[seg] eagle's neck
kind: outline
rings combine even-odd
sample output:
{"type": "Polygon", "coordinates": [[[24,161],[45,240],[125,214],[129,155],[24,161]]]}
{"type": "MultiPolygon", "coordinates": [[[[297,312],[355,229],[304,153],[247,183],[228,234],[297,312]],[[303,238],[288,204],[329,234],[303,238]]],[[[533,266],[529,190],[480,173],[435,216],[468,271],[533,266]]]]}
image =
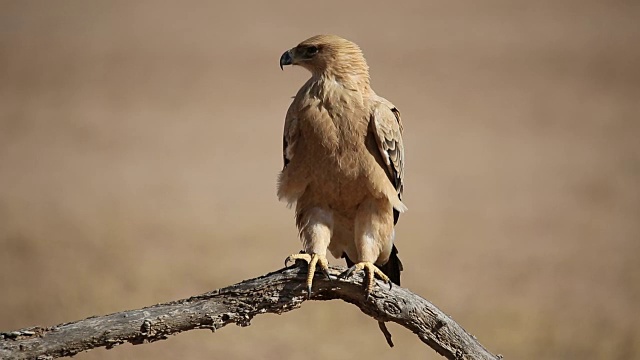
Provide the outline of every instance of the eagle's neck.
{"type": "Polygon", "coordinates": [[[322,105],[326,108],[335,108],[333,107],[343,108],[344,106],[351,107],[364,104],[364,99],[370,94],[371,90],[368,79],[336,77],[329,75],[322,76],[312,76],[307,83],[308,94],[319,100],[322,105]]]}
{"type": "Polygon", "coordinates": [[[368,93],[370,90],[370,81],[368,72],[361,73],[357,72],[340,72],[327,71],[313,75],[310,81],[317,90],[324,93],[330,93],[344,90],[358,92],[362,94],[368,93]]]}

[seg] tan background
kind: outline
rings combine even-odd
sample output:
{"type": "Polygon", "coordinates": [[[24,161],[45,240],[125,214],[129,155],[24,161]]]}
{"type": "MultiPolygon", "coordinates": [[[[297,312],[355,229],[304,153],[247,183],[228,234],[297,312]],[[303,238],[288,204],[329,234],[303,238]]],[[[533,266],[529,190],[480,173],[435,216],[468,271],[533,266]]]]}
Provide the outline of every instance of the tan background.
{"type": "MultiPolygon", "coordinates": [[[[291,97],[308,76],[302,68],[279,70],[277,61],[283,51],[316,33],[336,33],[360,43],[371,65],[374,88],[401,109],[406,129],[406,203],[411,210],[399,220],[397,242],[405,268],[403,284],[441,307],[493,351],[512,359],[640,359],[640,45],[640,8],[637,1],[516,1],[414,1],[400,2],[279,1],[246,3],[131,1],[0,1],[0,330],[59,323],[185,297],[278,269],[286,255],[299,250],[292,212],[275,199],[275,177],[281,166],[281,134],[284,115],[291,97]]],[[[230,326],[213,335],[208,331],[190,332],[157,344],[93,351],[76,359],[326,359],[330,358],[431,359],[440,358],[405,329],[390,325],[397,347],[388,349],[374,321],[346,303],[308,303],[292,314],[258,316],[247,329],[230,326]]]]}

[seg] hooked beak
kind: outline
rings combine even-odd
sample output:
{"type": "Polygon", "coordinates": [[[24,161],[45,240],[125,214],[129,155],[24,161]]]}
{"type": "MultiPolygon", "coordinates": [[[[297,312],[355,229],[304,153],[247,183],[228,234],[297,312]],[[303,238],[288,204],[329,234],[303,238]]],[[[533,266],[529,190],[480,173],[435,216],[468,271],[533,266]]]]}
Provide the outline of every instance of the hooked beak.
{"type": "Polygon", "coordinates": [[[282,71],[285,65],[292,65],[292,61],[293,61],[290,50],[284,52],[280,58],[280,62],[279,63],[282,71]]]}

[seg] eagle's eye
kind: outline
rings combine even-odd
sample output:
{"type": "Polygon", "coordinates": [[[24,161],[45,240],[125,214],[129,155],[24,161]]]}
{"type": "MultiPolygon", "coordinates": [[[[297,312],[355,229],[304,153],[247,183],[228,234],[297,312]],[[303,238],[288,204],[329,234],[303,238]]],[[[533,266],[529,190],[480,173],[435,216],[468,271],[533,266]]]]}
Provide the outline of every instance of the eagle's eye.
{"type": "Polygon", "coordinates": [[[306,51],[306,55],[309,57],[311,57],[317,54],[319,50],[318,47],[314,46],[309,46],[306,51]]]}

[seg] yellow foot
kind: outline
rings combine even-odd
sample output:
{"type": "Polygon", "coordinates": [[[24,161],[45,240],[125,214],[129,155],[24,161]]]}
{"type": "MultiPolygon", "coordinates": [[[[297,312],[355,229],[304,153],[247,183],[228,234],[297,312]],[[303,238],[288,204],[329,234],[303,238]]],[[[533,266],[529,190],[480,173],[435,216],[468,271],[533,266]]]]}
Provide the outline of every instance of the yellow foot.
{"type": "Polygon", "coordinates": [[[373,289],[375,276],[376,275],[383,281],[388,284],[391,288],[392,284],[388,276],[386,275],[380,270],[371,262],[361,262],[354,265],[347,270],[342,277],[346,278],[350,276],[355,272],[363,270],[365,271],[365,293],[368,298],[373,289]]]}
{"type": "Polygon", "coordinates": [[[308,270],[306,284],[307,284],[308,296],[309,298],[311,295],[312,283],[315,273],[316,269],[316,265],[319,265],[323,273],[324,273],[328,280],[331,280],[328,269],[328,263],[327,259],[325,255],[313,254],[299,253],[301,254],[293,254],[288,257],[285,261],[285,267],[290,262],[294,262],[297,260],[305,260],[308,264],[308,270]]]}

